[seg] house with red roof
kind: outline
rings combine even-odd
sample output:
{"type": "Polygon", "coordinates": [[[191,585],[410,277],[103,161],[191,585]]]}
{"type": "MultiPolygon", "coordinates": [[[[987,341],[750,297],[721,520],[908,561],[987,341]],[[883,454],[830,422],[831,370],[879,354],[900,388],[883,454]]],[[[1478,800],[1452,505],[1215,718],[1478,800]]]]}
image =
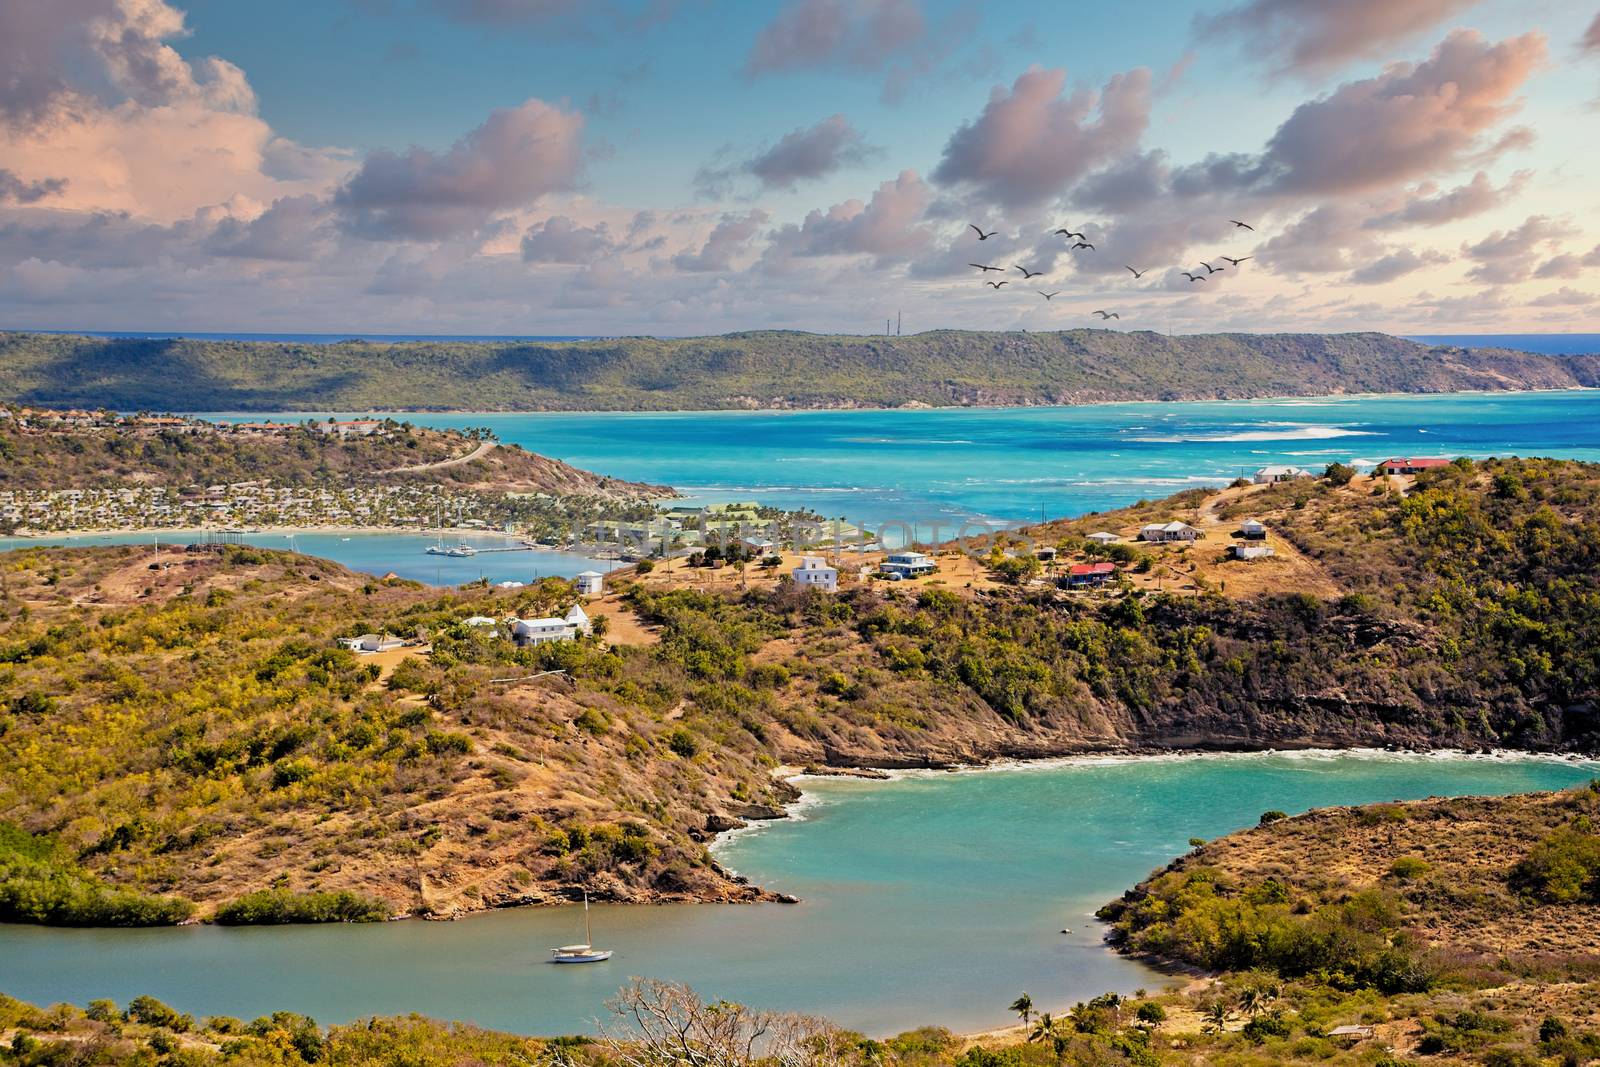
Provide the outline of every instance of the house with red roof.
{"type": "Polygon", "coordinates": [[[1064,584],[1069,588],[1092,588],[1104,585],[1115,572],[1115,563],[1108,561],[1074,564],[1069,567],[1064,579],[1064,584]]]}
{"type": "Polygon", "coordinates": [[[1376,473],[1387,475],[1413,475],[1424,470],[1446,466],[1451,461],[1441,457],[1406,457],[1387,459],[1378,465],[1376,473]]]}

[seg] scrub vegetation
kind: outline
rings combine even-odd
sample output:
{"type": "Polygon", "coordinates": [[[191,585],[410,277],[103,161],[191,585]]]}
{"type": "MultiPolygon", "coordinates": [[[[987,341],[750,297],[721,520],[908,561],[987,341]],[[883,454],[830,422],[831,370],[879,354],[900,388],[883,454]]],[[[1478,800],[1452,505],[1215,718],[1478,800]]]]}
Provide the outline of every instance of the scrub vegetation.
{"type": "MultiPolygon", "coordinates": [[[[778,817],[795,790],[772,773],[779,765],[929,766],[1102,750],[1290,746],[1512,747],[1542,751],[1595,750],[1600,548],[1600,467],[1545,460],[1451,464],[1408,483],[1315,481],[1265,489],[1240,503],[1300,550],[1341,593],[1106,590],[1086,597],[1035,585],[968,588],[859,581],[832,595],[778,581],[741,592],[624,583],[590,639],[525,648],[465,619],[560,615],[575,597],[559,579],[519,589],[436,589],[360,576],[328,562],[252,548],[151,553],[139,547],[19,550],[0,558],[0,818],[52,839],[64,862],[119,889],[185,897],[206,917],[285,921],[451,913],[503,904],[569,899],[586,887],[598,900],[753,899],[763,894],[724,873],[705,847],[714,833],[748,819],[778,817]],[[386,631],[417,643],[384,662],[335,647],[336,636],[386,631]],[[613,630],[649,638],[608,641],[607,612],[628,623],[613,630]]],[[[1528,858],[1524,883],[1550,900],[1593,893],[1592,853],[1558,836],[1528,858]]],[[[1071,548],[1086,529],[1208,503],[1190,495],[1033,531],[1071,548]]],[[[1336,941],[1361,917],[1336,910],[1322,916],[1336,941]]],[[[1386,966],[1363,955],[1326,966],[1386,966]]],[[[1129,548],[1126,570],[1137,571],[1147,549],[1129,548]]]]}
{"type": "Polygon", "coordinates": [[[445,342],[308,344],[180,339],[118,339],[22,333],[0,334],[0,396],[20,403],[184,410],[695,410],[741,408],[945,406],[980,404],[1054,404],[1153,399],[1214,399],[1369,392],[1432,392],[1576,387],[1600,384],[1600,356],[1556,357],[1509,351],[1434,347],[1382,334],[1207,334],[1186,336],[1084,329],[1041,333],[935,331],[896,338],[766,331],[681,339],[637,337],[561,342],[445,342]]]}

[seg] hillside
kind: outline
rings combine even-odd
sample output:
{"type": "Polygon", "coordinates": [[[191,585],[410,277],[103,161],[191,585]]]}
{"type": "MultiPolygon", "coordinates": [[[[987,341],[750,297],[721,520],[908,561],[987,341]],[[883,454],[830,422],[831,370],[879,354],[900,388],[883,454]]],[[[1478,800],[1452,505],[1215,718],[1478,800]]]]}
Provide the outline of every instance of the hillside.
{"type": "Polygon", "coordinates": [[[0,490],[109,488],[123,486],[202,486],[258,480],[284,486],[306,486],[327,483],[374,485],[441,485],[451,489],[639,498],[669,495],[669,489],[612,479],[475,434],[391,422],[364,436],[341,436],[302,425],[272,425],[268,431],[243,431],[195,419],[168,426],[160,420],[122,420],[102,415],[81,425],[60,423],[48,412],[0,421],[0,490]]]}
{"type": "MultiPolygon", "coordinates": [[[[524,589],[443,591],[369,579],[320,560],[238,547],[212,553],[119,548],[21,550],[0,556],[0,814],[118,887],[180,895],[210,910],[259,889],[354,893],[399,911],[444,913],[573,893],[579,884],[614,900],[751,897],[756,891],[726,879],[703,849],[711,831],[774,815],[795,792],[772,774],[780,764],[932,765],[1102,750],[1321,746],[1512,747],[1546,751],[1599,751],[1600,467],[1552,460],[1452,465],[1406,486],[1318,481],[1262,490],[1251,501],[1328,588],[1297,592],[1293,580],[1197,589],[1194,578],[1221,547],[1121,548],[1124,585],[1091,595],[992,581],[962,585],[957,569],[908,585],[852,580],[835,595],[775,582],[656,575],[592,605],[602,638],[522,649],[462,619],[559,614],[573,598],[557,579],[524,589]],[[332,646],[335,636],[388,630],[432,645],[365,658],[332,646]],[[1159,593],[1145,584],[1161,567],[1174,576],[1159,593]]],[[[1188,493],[1143,511],[1207,507],[1188,493]]],[[[1068,523],[1050,531],[1067,552],[1079,551],[1068,523]]]]}
{"type": "Polygon", "coordinates": [[[1394,1062],[1514,1064],[1587,1063],[1600,1056],[1600,832],[1599,780],[1584,789],[1500,798],[1471,797],[1316,810],[1295,818],[1265,812],[1260,826],[1200,845],[1101,910],[1113,943],[1130,952],[1219,975],[1184,998],[1166,998],[1173,1015],[1205,1024],[1191,1045],[1199,1062],[1235,1062],[1252,1055],[1266,1062],[1369,1062],[1379,1048],[1394,1062]],[[1368,1028],[1332,1043],[1324,1039],[1334,1023],[1368,1028]]]}
{"type": "Polygon", "coordinates": [[[931,332],[902,337],[838,336],[769,331],[683,339],[628,338],[554,343],[358,342],[318,345],[259,342],[116,339],[17,333],[0,334],[0,400],[33,404],[188,410],[640,410],[1002,404],[1063,404],[1142,399],[1206,399],[1372,392],[1430,392],[1577,387],[1600,385],[1600,356],[1555,357],[1508,351],[1432,347],[1380,334],[1222,334],[1173,337],[1157,333],[1077,330],[1055,333],[931,332]]]}

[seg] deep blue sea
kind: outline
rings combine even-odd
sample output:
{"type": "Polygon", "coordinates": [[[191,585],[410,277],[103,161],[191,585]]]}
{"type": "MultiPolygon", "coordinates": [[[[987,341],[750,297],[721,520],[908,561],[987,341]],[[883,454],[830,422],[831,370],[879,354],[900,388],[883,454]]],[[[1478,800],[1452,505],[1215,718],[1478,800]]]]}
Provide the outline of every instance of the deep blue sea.
{"type": "Polygon", "coordinates": [[[1481,334],[1459,335],[1407,335],[1410,339],[1430,344],[1444,344],[1470,348],[1479,347],[1505,348],[1551,355],[1571,355],[1600,353],[1600,334],[1588,333],[1571,334],[1481,334]]]}

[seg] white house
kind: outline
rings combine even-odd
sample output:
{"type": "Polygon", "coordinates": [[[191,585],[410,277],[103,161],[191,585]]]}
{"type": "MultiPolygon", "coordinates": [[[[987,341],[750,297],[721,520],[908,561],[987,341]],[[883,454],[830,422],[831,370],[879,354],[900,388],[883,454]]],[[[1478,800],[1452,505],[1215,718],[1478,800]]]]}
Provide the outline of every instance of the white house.
{"type": "Polygon", "coordinates": [[[586,634],[592,633],[592,622],[580,604],[574,604],[563,620],[574,628],[575,632],[586,634]]]}
{"type": "Polygon", "coordinates": [[[377,634],[369,633],[358,637],[340,638],[337,642],[342,646],[353,651],[364,652],[381,652],[403,647],[404,643],[402,639],[386,634],[377,634]]]}
{"type": "Polygon", "coordinates": [[[1180,521],[1173,521],[1165,524],[1149,524],[1140,529],[1139,539],[1149,542],[1193,541],[1201,535],[1194,527],[1180,521]]]}
{"type": "Polygon", "coordinates": [[[1116,543],[1119,539],[1116,534],[1104,531],[1100,531],[1087,535],[1085,539],[1090,542],[1102,545],[1116,543]]]}
{"type": "Polygon", "coordinates": [[[804,556],[800,565],[792,571],[794,581],[800,586],[819,589],[828,592],[836,592],[838,585],[838,574],[836,569],[828,565],[822,557],[804,556]]]}
{"type": "Polygon", "coordinates": [[[1287,465],[1269,465],[1256,470],[1253,480],[1256,484],[1266,484],[1289,481],[1300,479],[1309,479],[1315,477],[1311,472],[1303,468],[1287,465]]]}
{"type": "Polygon", "coordinates": [[[1251,518],[1241,523],[1240,531],[1244,538],[1251,540],[1264,540],[1267,535],[1267,530],[1264,524],[1257,519],[1251,518]]]}
{"type": "Polygon", "coordinates": [[[769,539],[758,537],[742,537],[738,542],[749,554],[753,559],[760,559],[777,553],[779,549],[777,545],[769,539]]]}
{"type": "Polygon", "coordinates": [[[931,557],[924,553],[913,551],[899,551],[889,553],[879,565],[880,572],[886,575],[908,578],[934,573],[937,568],[931,557]]]}
{"type": "Polygon", "coordinates": [[[577,593],[582,596],[599,596],[603,591],[603,575],[593,570],[587,570],[576,575],[573,580],[577,593]]]}
{"type": "Polygon", "coordinates": [[[1267,545],[1255,544],[1250,545],[1242,544],[1234,544],[1229,547],[1233,558],[1246,561],[1269,557],[1274,554],[1273,548],[1267,545]]]}
{"type": "Polygon", "coordinates": [[[511,624],[513,639],[518,646],[537,645],[560,641],[570,641],[576,638],[577,628],[573,623],[561,618],[548,617],[529,620],[514,619],[511,624]]]}
{"type": "Polygon", "coordinates": [[[493,627],[497,624],[495,619],[487,616],[476,615],[466,618],[463,622],[464,626],[476,628],[493,627]]]}

